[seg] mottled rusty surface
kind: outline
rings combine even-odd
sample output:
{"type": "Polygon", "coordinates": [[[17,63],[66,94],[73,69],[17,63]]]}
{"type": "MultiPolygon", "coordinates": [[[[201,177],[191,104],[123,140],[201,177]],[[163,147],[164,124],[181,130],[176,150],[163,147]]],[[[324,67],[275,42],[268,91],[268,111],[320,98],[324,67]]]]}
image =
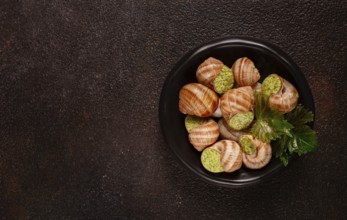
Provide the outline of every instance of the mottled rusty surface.
{"type": "Polygon", "coordinates": [[[146,1],[88,1],[2,0],[0,4],[0,219],[112,219],[121,218],[170,219],[215,218],[252,219],[256,218],[291,219],[346,219],[347,199],[346,187],[347,179],[347,88],[346,1],[269,1],[146,1]],[[177,61],[187,52],[198,45],[213,39],[233,35],[241,35],[255,37],[270,41],[286,51],[299,66],[307,79],[315,99],[316,113],[315,127],[319,138],[319,150],[301,158],[268,181],[253,187],[238,189],[226,189],[207,184],[184,168],[165,143],[159,127],[158,110],[160,92],[166,77],[177,61]]]}

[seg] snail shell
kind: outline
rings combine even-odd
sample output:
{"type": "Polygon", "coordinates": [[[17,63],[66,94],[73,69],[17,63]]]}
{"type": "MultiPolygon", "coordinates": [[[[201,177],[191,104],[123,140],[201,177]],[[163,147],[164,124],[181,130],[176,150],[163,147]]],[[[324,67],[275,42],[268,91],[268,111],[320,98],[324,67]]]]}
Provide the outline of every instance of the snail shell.
{"type": "Polygon", "coordinates": [[[253,110],[254,100],[254,96],[252,87],[248,86],[244,86],[246,87],[240,87],[235,89],[231,89],[226,92],[221,98],[221,102],[220,107],[224,117],[227,121],[234,115],[238,113],[242,113],[253,110]]]}
{"type": "Polygon", "coordinates": [[[211,57],[207,59],[197,68],[196,75],[198,82],[212,89],[219,94],[224,94],[227,90],[231,89],[234,83],[234,77],[231,69],[225,65],[220,61],[212,57],[211,57]]]}
{"type": "Polygon", "coordinates": [[[262,90],[262,84],[258,82],[256,83],[252,86],[252,88],[254,92],[254,93],[259,92],[263,91],[262,90]]]}
{"type": "Polygon", "coordinates": [[[208,119],[208,121],[196,127],[191,130],[188,136],[190,142],[194,147],[196,150],[201,151],[208,146],[212,145],[213,144],[218,140],[219,134],[219,127],[217,123],[212,119],[208,119]]]}
{"type": "Polygon", "coordinates": [[[218,106],[215,112],[214,112],[212,116],[216,118],[220,118],[224,116],[223,115],[220,108],[220,100],[219,98],[218,105],[218,106]]]}
{"type": "Polygon", "coordinates": [[[242,164],[242,151],[238,143],[234,141],[228,140],[222,140],[218,142],[211,146],[211,148],[215,149],[221,153],[221,161],[223,168],[225,172],[232,172],[241,168],[242,164]]]}
{"type": "Polygon", "coordinates": [[[269,143],[265,143],[255,138],[253,138],[253,143],[255,144],[256,148],[255,152],[253,154],[249,155],[244,153],[243,156],[243,160],[242,158],[243,163],[247,168],[252,169],[260,169],[267,165],[270,161],[272,156],[272,149],[269,143]]]}
{"type": "Polygon", "coordinates": [[[269,106],[278,110],[285,113],[292,111],[296,106],[298,102],[299,95],[295,87],[289,82],[283,78],[279,76],[277,76],[281,79],[282,83],[282,87],[277,93],[273,94],[269,97],[269,106]]]}
{"type": "Polygon", "coordinates": [[[238,141],[240,136],[247,134],[248,134],[248,132],[242,131],[237,131],[232,129],[227,123],[224,118],[221,118],[218,122],[220,132],[220,136],[224,139],[230,139],[228,140],[238,141]]]}
{"type": "Polygon", "coordinates": [[[194,115],[200,117],[209,117],[214,113],[218,106],[218,96],[214,91],[203,85],[198,83],[191,83],[182,87],[179,94],[179,111],[184,114],[194,115]]]}
{"type": "Polygon", "coordinates": [[[258,70],[250,59],[246,57],[242,57],[242,58],[237,59],[232,66],[232,70],[234,75],[235,80],[239,86],[251,86],[255,84],[260,78],[260,75],[258,70]]]}
{"type": "Polygon", "coordinates": [[[207,58],[202,64],[200,64],[196,72],[196,75],[198,82],[213,89],[213,81],[219,74],[224,65],[221,61],[212,57],[207,58]]]}

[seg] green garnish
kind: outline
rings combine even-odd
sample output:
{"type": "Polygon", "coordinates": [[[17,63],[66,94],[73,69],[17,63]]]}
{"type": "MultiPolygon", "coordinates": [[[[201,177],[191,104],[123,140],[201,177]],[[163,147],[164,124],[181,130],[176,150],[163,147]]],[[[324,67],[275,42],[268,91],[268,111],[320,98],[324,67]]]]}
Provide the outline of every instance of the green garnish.
{"type": "Polygon", "coordinates": [[[262,86],[263,93],[265,97],[269,97],[272,94],[277,93],[280,89],[282,85],[282,82],[280,78],[275,74],[272,74],[268,76],[264,79],[262,86]]]}
{"type": "Polygon", "coordinates": [[[287,165],[290,155],[295,153],[300,156],[309,152],[317,150],[318,144],[317,139],[316,132],[309,127],[309,126],[305,124],[313,121],[313,113],[309,111],[299,104],[294,110],[286,114],[285,117],[289,122],[295,126],[294,128],[290,130],[290,136],[285,136],[280,139],[276,140],[272,145],[273,152],[276,156],[278,158],[282,161],[284,165],[287,165]]]}
{"type": "Polygon", "coordinates": [[[268,99],[263,96],[261,92],[255,92],[255,113],[256,121],[254,125],[252,126],[251,133],[263,142],[270,143],[270,141],[274,140],[281,137],[281,135],[290,135],[290,130],[294,127],[285,119],[283,114],[275,110],[269,108],[267,104],[268,99]]]}
{"type": "Polygon", "coordinates": [[[189,134],[191,131],[191,130],[200,125],[204,123],[206,120],[205,118],[197,117],[198,116],[187,115],[185,119],[185,126],[189,134]]]}
{"type": "Polygon", "coordinates": [[[229,90],[230,89],[231,89],[234,83],[234,79],[233,74],[231,69],[226,66],[224,66],[219,74],[215,79],[214,81],[214,85],[215,91],[219,94],[223,94],[229,90]]]}
{"type": "Polygon", "coordinates": [[[232,129],[237,130],[237,131],[242,130],[248,127],[252,122],[254,118],[254,116],[253,112],[249,111],[248,112],[240,113],[238,113],[231,117],[229,121],[229,125],[232,129]]]}
{"type": "Polygon", "coordinates": [[[255,150],[255,146],[252,140],[246,135],[242,135],[239,139],[239,143],[244,153],[249,154],[249,155],[253,154],[255,150]]]}
{"type": "Polygon", "coordinates": [[[217,173],[222,172],[224,171],[222,166],[221,159],[221,153],[216,150],[212,148],[207,148],[202,152],[201,157],[201,161],[204,168],[209,171],[213,173],[217,173]]]}
{"type": "Polygon", "coordinates": [[[294,154],[302,155],[317,149],[317,140],[316,133],[306,124],[313,121],[313,113],[309,111],[299,104],[294,110],[286,114],[281,113],[268,107],[267,103],[269,98],[261,92],[257,92],[255,95],[255,113],[256,121],[251,130],[252,134],[263,142],[271,143],[273,155],[277,158],[281,160],[284,165],[287,167],[290,156],[294,154]]]}
{"type": "Polygon", "coordinates": [[[290,112],[286,115],[286,119],[292,124],[295,126],[307,124],[306,123],[312,122],[314,117],[313,113],[304,108],[304,106],[300,104],[298,105],[297,105],[295,109],[290,112]]]}

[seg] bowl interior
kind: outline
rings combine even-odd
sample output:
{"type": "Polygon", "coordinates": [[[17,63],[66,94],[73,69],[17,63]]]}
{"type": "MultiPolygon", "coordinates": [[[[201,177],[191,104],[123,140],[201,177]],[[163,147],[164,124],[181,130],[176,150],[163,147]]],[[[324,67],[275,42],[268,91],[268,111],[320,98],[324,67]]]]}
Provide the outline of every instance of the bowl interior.
{"type": "Polygon", "coordinates": [[[241,57],[245,56],[251,59],[260,72],[261,76],[260,82],[268,75],[272,73],[276,73],[289,81],[297,88],[300,97],[298,102],[314,112],[314,105],[311,93],[307,83],[302,73],[293,61],[282,51],[273,45],[260,40],[248,38],[227,38],[208,43],[197,48],[189,53],[180,60],[166,79],[162,92],[160,102],[160,120],[162,131],[167,143],[172,150],[185,165],[187,167],[205,180],[219,185],[235,187],[253,184],[269,176],[282,168],[281,162],[274,158],[271,161],[267,166],[259,170],[251,170],[243,167],[239,170],[232,173],[222,173],[214,174],[205,170],[201,164],[200,159],[201,153],[195,150],[188,140],[188,135],[184,125],[184,121],[185,115],[181,114],[178,109],[179,95],[179,91],[185,84],[197,81],[195,75],[196,69],[203,61],[209,57],[214,57],[220,60],[226,65],[231,67],[235,60],[241,57]]]}

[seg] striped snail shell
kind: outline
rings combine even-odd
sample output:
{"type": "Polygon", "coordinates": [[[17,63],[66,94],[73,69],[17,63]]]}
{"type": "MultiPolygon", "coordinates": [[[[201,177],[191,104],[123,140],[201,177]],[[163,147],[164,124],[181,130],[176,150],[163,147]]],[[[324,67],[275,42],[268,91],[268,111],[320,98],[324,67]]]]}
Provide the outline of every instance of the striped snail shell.
{"type": "Polygon", "coordinates": [[[237,131],[232,129],[225,120],[224,118],[221,118],[218,122],[220,132],[220,136],[224,139],[232,140],[234,141],[238,141],[240,136],[247,134],[249,133],[245,131],[237,131]]]}
{"type": "Polygon", "coordinates": [[[211,148],[215,149],[221,153],[221,161],[224,171],[229,173],[237,170],[241,168],[242,164],[242,151],[238,143],[234,141],[228,140],[222,140],[218,142],[211,146],[211,148]]]}
{"type": "Polygon", "coordinates": [[[272,149],[269,143],[265,143],[260,141],[261,140],[255,140],[256,149],[254,153],[250,155],[244,153],[243,156],[242,160],[244,165],[248,168],[251,169],[260,169],[267,165],[270,161],[272,156],[272,149]]]}
{"type": "Polygon", "coordinates": [[[219,134],[219,127],[217,123],[212,119],[208,119],[206,122],[194,128],[190,131],[188,136],[189,140],[189,142],[193,145],[196,150],[201,151],[205,148],[213,144],[218,140],[219,134]]]}
{"type": "Polygon", "coordinates": [[[179,93],[179,111],[184,114],[194,115],[200,117],[209,117],[214,113],[218,106],[218,95],[214,91],[203,85],[198,83],[191,83],[182,87],[179,93]]]}
{"type": "Polygon", "coordinates": [[[254,96],[252,87],[248,86],[244,86],[246,87],[241,87],[227,91],[221,98],[221,100],[220,107],[224,117],[227,121],[234,115],[238,113],[242,113],[253,110],[254,100],[254,96]]]}
{"type": "Polygon", "coordinates": [[[204,62],[200,64],[196,72],[196,75],[198,82],[213,89],[213,81],[219,74],[224,65],[221,61],[212,57],[207,58],[204,62]]]}
{"type": "Polygon", "coordinates": [[[196,77],[199,83],[200,83],[212,89],[219,94],[224,94],[227,90],[231,89],[234,83],[234,77],[231,69],[225,65],[219,60],[216,59],[212,57],[211,57],[207,59],[201,64],[200,64],[196,72],[196,77]]]}
{"type": "Polygon", "coordinates": [[[254,93],[259,92],[261,92],[262,88],[262,84],[258,82],[256,83],[252,86],[252,88],[254,92],[254,93]]]}
{"type": "Polygon", "coordinates": [[[212,115],[212,117],[219,118],[223,117],[223,115],[220,108],[220,100],[219,98],[218,105],[218,106],[216,110],[212,115]]]}
{"type": "Polygon", "coordinates": [[[238,59],[237,59],[232,66],[232,72],[233,70],[235,80],[239,86],[251,86],[255,84],[260,78],[260,74],[258,70],[250,59],[246,57],[242,57],[238,59]]]}
{"type": "Polygon", "coordinates": [[[281,80],[282,82],[282,86],[280,90],[277,93],[270,95],[269,100],[269,106],[282,112],[287,113],[293,110],[296,106],[298,102],[299,95],[295,87],[289,82],[283,78],[277,75],[281,80]]]}

